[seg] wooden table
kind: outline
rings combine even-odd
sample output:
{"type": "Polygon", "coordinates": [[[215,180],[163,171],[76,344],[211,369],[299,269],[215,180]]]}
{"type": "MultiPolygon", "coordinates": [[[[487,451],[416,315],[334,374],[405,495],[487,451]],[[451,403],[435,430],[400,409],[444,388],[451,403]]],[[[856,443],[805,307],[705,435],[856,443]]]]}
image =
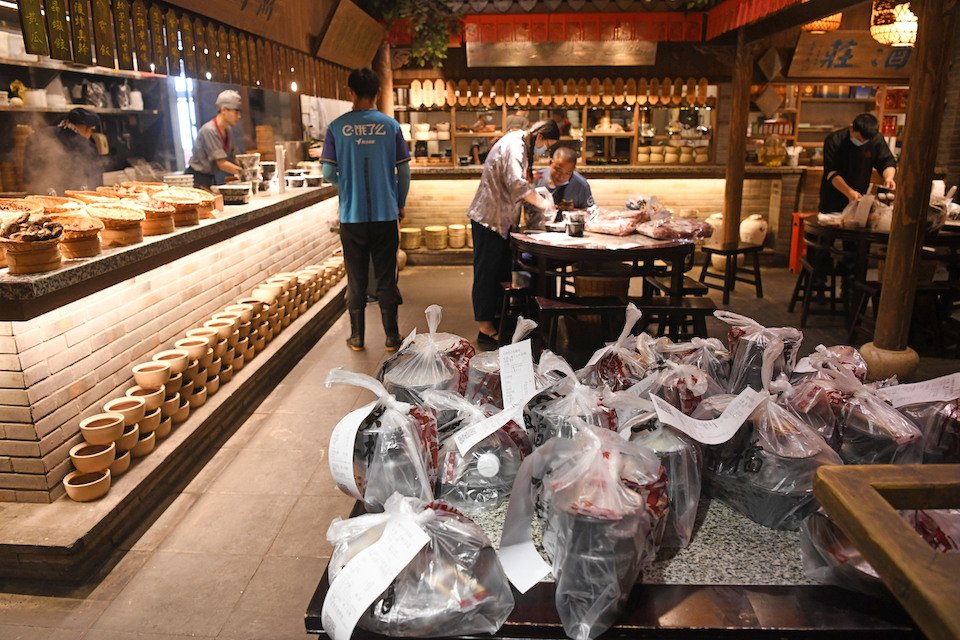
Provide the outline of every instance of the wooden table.
{"type": "Polygon", "coordinates": [[[621,237],[586,232],[583,238],[571,238],[565,235],[531,231],[524,233],[511,233],[511,239],[516,253],[530,253],[534,258],[533,270],[541,277],[535,278],[535,295],[549,297],[557,297],[561,295],[560,279],[574,275],[570,265],[580,265],[576,273],[588,273],[602,275],[606,266],[630,263],[630,277],[670,274],[671,280],[671,301],[678,302],[681,297],[684,273],[691,267],[696,244],[689,240],[657,240],[638,234],[621,237]],[[656,265],[657,261],[665,263],[666,267],[656,265]],[[549,263],[560,263],[559,268],[549,263]],[[558,245],[550,240],[564,243],[558,245]]]}

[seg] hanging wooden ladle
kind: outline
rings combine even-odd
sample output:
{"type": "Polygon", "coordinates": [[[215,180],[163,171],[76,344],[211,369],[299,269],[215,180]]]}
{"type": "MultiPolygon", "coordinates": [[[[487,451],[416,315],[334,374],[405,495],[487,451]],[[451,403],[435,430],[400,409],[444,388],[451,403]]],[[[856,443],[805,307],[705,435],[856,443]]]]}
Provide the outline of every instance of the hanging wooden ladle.
{"type": "Polygon", "coordinates": [[[587,81],[582,78],[578,81],[576,90],[577,96],[577,104],[582,106],[587,104],[588,99],[589,87],[587,81]]]}
{"type": "Polygon", "coordinates": [[[688,105],[692,105],[696,104],[696,83],[695,79],[691,77],[687,79],[684,99],[688,105]]]}
{"type": "Polygon", "coordinates": [[[503,106],[505,101],[504,90],[505,89],[503,79],[497,79],[494,83],[493,87],[494,95],[494,104],[497,106],[503,106]]]}
{"type": "Polygon", "coordinates": [[[481,102],[484,107],[489,107],[492,103],[492,84],[489,79],[485,79],[482,83],[481,88],[481,102]]]}
{"type": "Polygon", "coordinates": [[[636,104],[637,100],[637,85],[634,78],[629,78],[626,82],[625,90],[626,92],[625,101],[628,106],[632,106],[636,104]]]}
{"type": "Polygon", "coordinates": [[[681,78],[674,79],[672,97],[671,101],[673,106],[679,106],[682,102],[682,96],[684,87],[683,82],[681,78]]]}
{"type": "Polygon", "coordinates": [[[613,82],[608,76],[602,80],[602,93],[601,100],[604,105],[610,105],[614,102],[613,87],[613,82]]]}
{"type": "Polygon", "coordinates": [[[622,78],[618,78],[614,81],[613,90],[614,94],[613,96],[614,104],[619,105],[623,105],[625,102],[625,98],[624,93],[625,87],[624,82],[622,78]]]}
{"type": "Polygon", "coordinates": [[[571,78],[566,81],[564,90],[565,96],[565,104],[572,107],[577,105],[577,84],[575,80],[571,78]]]}
{"type": "Polygon", "coordinates": [[[516,103],[517,97],[517,89],[515,81],[509,78],[506,82],[504,92],[504,100],[506,105],[512,107],[516,103]]]}
{"type": "Polygon", "coordinates": [[[458,95],[457,102],[458,106],[465,107],[469,104],[469,85],[465,79],[461,79],[458,83],[457,88],[458,95]]]}
{"type": "Polygon", "coordinates": [[[472,106],[479,106],[480,102],[480,84],[478,80],[475,79],[470,82],[469,89],[469,104],[472,106]]]}
{"type": "Polygon", "coordinates": [[[549,106],[554,102],[553,89],[553,83],[549,78],[545,78],[542,82],[540,87],[541,93],[541,103],[545,106],[549,106]]]}
{"type": "Polygon", "coordinates": [[[530,95],[529,100],[530,106],[539,106],[541,98],[540,93],[540,83],[538,79],[535,78],[530,81],[529,88],[529,93],[530,95]]]}
{"type": "Polygon", "coordinates": [[[660,103],[667,106],[671,103],[672,82],[670,78],[665,78],[662,82],[660,89],[660,103]]]}
{"type": "Polygon", "coordinates": [[[520,106],[527,106],[529,99],[529,88],[526,79],[521,79],[518,84],[518,96],[517,101],[520,106]]]}
{"type": "Polygon", "coordinates": [[[589,91],[589,100],[591,105],[597,105],[601,102],[601,97],[600,93],[601,89],[601,84],[599,79],[594,77],[590,80],[589,91]]]}
{"type": "Polygon", "coordinates": [[[649,84],[648,101],[649,105],[655,105],[659,103],[660,99],[660,87],[659,80],[656,78],[651,79],[649,84]]]}

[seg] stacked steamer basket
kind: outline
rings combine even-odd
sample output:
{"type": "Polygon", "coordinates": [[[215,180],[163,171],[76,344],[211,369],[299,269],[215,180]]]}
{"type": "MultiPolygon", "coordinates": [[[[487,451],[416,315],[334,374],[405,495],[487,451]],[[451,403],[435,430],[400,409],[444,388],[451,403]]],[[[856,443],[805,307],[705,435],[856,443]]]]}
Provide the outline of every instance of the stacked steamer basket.
{"type": "Polygon", "coordinates": [[[238,177],[241,182],[250,183],[251,190],[254,194],[262,188],[263,182],[263,173],[260,165],[261,153],[248,153],[246,154],[237,154],[235,158],[241,169],[238,177]]]}
{"type": "Polygon", "coordinates": [[[412,250],[419,249],[422,237],[421,228],[417,227],[404,227],[400,229],[400,248],[406,250],[412,250]]]}
{"type": "Polygon", "coordinates": [[[87,204],[98,204],[115,203],[120,199],[116,196],[94,191],[70,190],[66,190],[64,196],[79,200],[87,204]]]}
{"type": "Polygon", "coordinates": [[[177,187],[194,188],[194,178],[193,174],[169,174],[163,176],[163,182],[170,187],[177,187]]]}
{"type": "Polygon", "coordinates": [[[101,241],[100,234],[105,228],[104,224],[100,219],[84,214],[54,214],[50,218],[62,226],[63,234],[60,241],[60,250],[64,258],[72,259],[93,257],[101,253],[101,241]]]}
{"type": "Polygon", "coordinates": [[[252,193],[252,185],[248,182],[236,182],[215,187],[224,201],[224,205],[240,205],[249,203],[252,193]]]}
{"type": "Polygon", "coordinates": [[[145,217],[142,226],[144,236],[153,236],[167,234],[174,232],[175,226],[173,217],[176,211],[175,206],[156,199],[126,199],[121,202],[142,210],[145,217]]]}
{"type": "Polygon", "coordinates": [[[10,274],[28,274],[45,272],[57,269],[61,262],[59,243],[62,233],[62,226],[43,215],[43,207],[38,204],[15,200],[0,200],[0,211],[4,212],[2,227],[0,227],[0,246],[5,252],[10,274]],[[15,211],[18,215],[10,216],[15,211]]]}
{"type": "Polygon", "coordinates": [[[133,245],[143,241],[143,230],[141,224],[145,218],[144,212],[140,209],[126,204],[116,203],[92,204],[88,205],[87,212],[90,216],[97,218],[103,223],[104,229],[102,233],[103,245],[107,247],[115,247],[133,245]]]}
{"type": "Polygon", "coordinates": [[[426,247],[431,250],[442,250],[447,248],[447,227],[437,225],[439,226],[428,226],[424,228],[425,240],[426,247]]]}
{"type": "Polygon", "coordinates": [[[197,210],[199,219],[212,219],[215,217],[213,213],[215,209],[222,209],[222,202],[218,204],[220,197],[205,190],[194,188],[184,188],[178,187],[169,189],[162,193],[171,193],[178,195],[187,196],[198,201],[197,210]]]}
{"type": "Polygon", "coordinates": [[[458,249],[466,247],[466,229],[465,225],[459,224],[448,225],[448,243],[450,248],[458,249]]]}
{"type": "Polygon", "coordinates": [[[173,219],[175,227],[195,226],[199,224],[200,218],[199,209],[202,203],[199,198],[191,194],[184,193],[179,190],[172,189],[156,194],[154,199],[162,203],[170,205],[174,208],[173,219]]]}

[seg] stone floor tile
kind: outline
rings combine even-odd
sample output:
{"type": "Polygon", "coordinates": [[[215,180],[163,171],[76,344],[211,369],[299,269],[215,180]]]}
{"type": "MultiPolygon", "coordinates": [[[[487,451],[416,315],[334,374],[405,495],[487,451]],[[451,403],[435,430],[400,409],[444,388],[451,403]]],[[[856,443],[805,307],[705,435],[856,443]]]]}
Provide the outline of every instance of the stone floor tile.
{"type": "Polygon", "coordinates": [[[212,638],[212,636],[184,635],[176,635],[132,632],[108,630],[104,629],[92,629],[87,631],[81,640],[188,640],[203,640],[212,638]]]}
{"type": "Polygon", "coordinates": [[[222,448],[216,452],[184,489],[183,492],[193,494],[201,494],[206,492],[210,486],[233,461],[242,449],[242,446],[232,447],[222,448]]]}
{"type": "Polygon", "coordinates": [[[341,491],[333,480],[329,470],[328,462],[325,459],[317,464],[307,484],[302,491],[303,495],[317,496],[338,497],[346,495],[341,491]]]}
{"type": "Polygon", "coordinates": [[[324,460],[324,444],[317,442],[315,450],[260,450],[253,448],[243,449],[208,488],[206,493],[263,494],[299,496],[310,478],[309,470],[315,467],[318,460],[324,460]]]}
{"type": "Polygon", "coordinates": [[[0,593],[0,624],[15,626],[81,630],[90,626],[110,603],[101,600],[80,599],[61,597],[29,595],[13,593],[0,593]]]}
{"type": "Polygon", "coordinates": [[[161,543],[160,548],[165,551],[191,552],[201,554],[225,554],[241,556],[266,554],[297,498],[291,496],[232,494],[210,494],[202,495],[174,531],[161,543]]]}
{"type": "Polygon", "coordinates": [[[77,640],[80,636],[78,630],[72,629],[55,629],[31,626],[21,626],[0,624],[0,637],[4,640],[77,640]]]}
{"type": "Polygon", "coordinates": [[[247,448],[269,451],[277,450],[281,451],[296,450],[322,451],[326,448],[333,429],[343,414],[339,412],[327,414],[321,410],[315,413],[301,414],[256,414],[252,419],[260,420],[261,426],[247,444],[247,448]]]}
{"type": "Polygon", "coordinates": [[[94,629],[157,634],[215,636],[219,633],[261,562],[260,556],[227,555],[211,553],[181,553],[159,550],[102,614],[93,626],[94,629]]]}
{"type": "MultiPolygon", "coordinates": [[[[350,408],[361,390],[351,386],[338,386],[328,389],[323,383],[325,372],[317,383],[309,383],[304,381],[280,383],[265,401],[256,409],[256,413],[297,414],[311,414],[320,412],[330,415],[335,415],[350,408]]],[[[345,368],[356,370],[346,364],[345,368]]]]}
{"type": "Polygon", "coordinates": [[[219,636],[225,640],[287,640],[301,640],[306,637],[304,626],[304,612],[326,567],[329,558],[266,557],[263,561],[234,609],[231,613],[219,636]]]}
{"type": "Polygon", "coordinates": [[[335,497],[321,496],[303,496],[297,501],[280,530],[268,552],[267,556],[323,557],[331,555],[332,549],[326,538],[326,531],[334,517],[347,518],[356,500],[344,495],[335,497]]]}
{"type": "Polygon", "coordinates": [[[181,493],[164,511],[143,535],[134,541],[128,548],[137,551],[150,552],[156,550],[167,536],[181,523],[196,501],[198,496],[192,493],[181,493]]]}

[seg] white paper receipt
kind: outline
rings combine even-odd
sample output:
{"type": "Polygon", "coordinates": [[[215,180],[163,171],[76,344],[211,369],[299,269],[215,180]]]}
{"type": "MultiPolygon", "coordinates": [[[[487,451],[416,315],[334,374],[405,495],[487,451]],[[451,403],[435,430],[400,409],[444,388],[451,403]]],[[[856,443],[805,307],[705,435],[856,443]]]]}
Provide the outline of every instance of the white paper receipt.
{"type": "Polygon", "coordinates": [[[674,427],[688,435],[702,444],[713,445],[721,444],[729,440],[743,424],[756,407],[768,398],[767,394],[747,388],[738,395],[718,418],[711,420],[697,420],[686,415],[660,398],[651,394],[650,396],[655,406],[659,421],[674,427]]]}
{"type": "Polygon", "coordinates": [[[523,408],[524,404],[516,405],[495,414],[477,423],[459,430],[453,437],[461,456],[466,456],[473,447],[512,420],[523,426],[523,408]]]}
{"type": "Polygon", "coordinates": [[[364,611],[385,591],[397,576],[429,541],[429,537],[411,517],[395,517],[388,521],[380,540],[357,554],[339,573],[330,586],[323,604],[321,616],[324,631],[334,640],[349,640],[356,625],[364,611]]]}
{"type": "Polygon", "coordinates": [[[503,406],[508,407],[527,401],[536,391],[531,343],[528,339],[515,344],[505,345],[499,349],[500,372],[503,406]]]}
{"type": "Polygon", "coordinates": [[[334,429],[328,447],[328,462],[332,477],[341,490],[358,499],[363,497],[356,483],[353,460],[356,437],[363,420],[373,409],[376,403],[371,403],[349,413],[340,420],[334,429]]]}
{"type": "Polygon", "coordinates": [[[910,384],[903,384],[880,389],[877,394],[896,408],[912,404],[932,402],[939,402],[953,400],[960,398],[960,372],[927,381],[910,384]]]}

